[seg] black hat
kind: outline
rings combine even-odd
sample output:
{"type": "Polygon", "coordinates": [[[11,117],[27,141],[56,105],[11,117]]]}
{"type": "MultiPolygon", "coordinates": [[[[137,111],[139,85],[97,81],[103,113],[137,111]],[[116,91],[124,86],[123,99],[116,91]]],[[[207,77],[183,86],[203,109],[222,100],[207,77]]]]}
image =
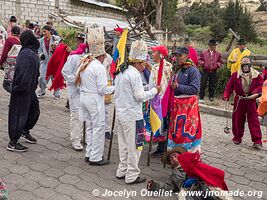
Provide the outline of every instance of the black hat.
{"type": "Polygon", "coordinates": [[[41,29],[44,30],[51,31],[51,27],[47,25],[46,25],[41,29]]]}
{"type": "Polygon", "coordinates": [[[182,54],[187,54],[188,56],[189,52],[188,48],[184,47],[178,47],[175,52],[175,54],[181,55],[182,54]]]}
{"type": "Polygon", "coordinates": [[[77,38],[81,39],[85,39],[85,34],[83,33],[78,33],[77,36],[77,38]]]}
{"type": "Polygon", "coordinates": [[[10,18],[10,22],[17,22],[17,18],[15,16],[11,16],[10,18]]]}
{"type": "Polygon", "coordinates": [[[16,26],[13,26],[11,30],[11,34],[12,33],[16,35],[19,35],[20,33],[20,27],[16,26]]]}
{"type": "Polygon", "coordinates": [[[238,41],[238,45],[246,45],[246,40],[244,38],[240,38],[238,41]]]}
{"type": "Polygon", "coordinates": [[[210,45],[217,46],[218,44],[216,40],[215,39],[211,39],[211,41],[210,39],[208,44],[210,45]]]}

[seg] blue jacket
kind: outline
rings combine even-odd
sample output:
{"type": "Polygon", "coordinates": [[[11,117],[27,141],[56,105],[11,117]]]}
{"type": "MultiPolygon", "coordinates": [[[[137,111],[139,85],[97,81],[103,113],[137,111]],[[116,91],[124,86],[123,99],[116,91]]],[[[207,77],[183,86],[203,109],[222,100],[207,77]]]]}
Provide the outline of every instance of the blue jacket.
{"type": "Polygon", "coordinates": [[[201,75],[198,69],[195,66],[191,66],[187,68],[182,68],[179,72],[177,77],[178,87],[174,90],[175,96],[184,95],[196,95],[199,93],[200,89],[200,85],[201,75]]]}

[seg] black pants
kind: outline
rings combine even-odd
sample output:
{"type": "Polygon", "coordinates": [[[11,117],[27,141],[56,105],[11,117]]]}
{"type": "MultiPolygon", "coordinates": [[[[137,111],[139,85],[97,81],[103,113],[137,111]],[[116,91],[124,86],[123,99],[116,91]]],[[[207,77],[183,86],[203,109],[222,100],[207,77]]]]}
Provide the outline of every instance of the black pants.
{"type": "Polygon", "coordinates": [[[215,71],[211,72],[203,71],[201,79],[201,86],[200,93],[199,95],[200,99],[204,99],[206,87],[208,82],[209,82],[209,98],[214,98],[215,91],[216,87],[216,76],[217,72],[215,71]]]}
{"type": "Polygon", "coordinates": [[[8,129],[10,140],[11,142],[16,143],[19,139],[23,130],[27,132],[33,128],[37,122],[39,118],[40,113],[39,106],[39,102],[37,97],[35,93],[33,94],[16,94],[12,93],[11,96],[9,110],[9,114],[8,129]]]}

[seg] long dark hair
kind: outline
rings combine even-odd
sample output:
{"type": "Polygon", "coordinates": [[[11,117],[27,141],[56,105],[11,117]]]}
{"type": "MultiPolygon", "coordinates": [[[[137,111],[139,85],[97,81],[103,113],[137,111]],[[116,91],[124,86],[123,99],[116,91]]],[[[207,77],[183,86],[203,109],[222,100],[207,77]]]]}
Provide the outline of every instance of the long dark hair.
{"type": "Polygon", "coordinates": [[[31,30],[26,30],[28,31],[25,31],[21,34],[20,39],[22,47],[23,48],[29,48],[36,52],[37,52],[40,46],[38,39],[36,37],[31,30]]]}

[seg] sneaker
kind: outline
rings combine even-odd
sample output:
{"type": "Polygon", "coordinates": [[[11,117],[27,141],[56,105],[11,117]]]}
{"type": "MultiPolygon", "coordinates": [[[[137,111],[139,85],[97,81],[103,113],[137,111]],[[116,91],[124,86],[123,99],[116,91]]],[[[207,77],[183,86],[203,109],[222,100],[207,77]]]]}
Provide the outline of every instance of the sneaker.
{"type": "Polygon", "coordinates": [[[76,145],[72,145],[73,149],[76,151],[82,151],[83,150],[83,146],[80,144],[74,144],[76,145]]]}
{"type": "Polygon", "coordinates": [[[110,161],[102,159],[101,161],[95,162],[89,161],[89,165],[99,166],[108,165],[110,164],[110,161]]]}
{"type": "Polygon", "coordinates": [[[214,98],[209,98],[210,103],[211,102],[214,102],[214,98]]]}
{"type": "Polygon", "coordinates": [[[60,96],[55,96],[53,97],[55,100],[59,100],[60,98],[60,96]]]}
{"type": "Polygon", "coordinates": [[[19,142],[15,143],[9,142],[8,147],[7,145],[7,150],[17,152],[24,152],[28,150],[28,147],[24,146],[20,143],[19,142]]]}
{"type": "Polygon", "coordinates": [[[199,103],[204,104],[205,102],[205,100],[203,99],[199,99],[199,103]]]}
{"type": "Polygon", "coordinates": [[[105,138],[107,139],[111,139],[111,135],[110,132],[105,132],[105,138]]]}
{"type": "Polygon", "coordinates": [[[37,140],[33,137],[31,136],[29,132],[23,132],[21,135],[21,139],[22,139],[27,142],[31,144],[33,144],[37,143],[37,140]]]}
{"type": "Polygon", "coordinates": [[[44,97],[45,95],[45,93],[38,93],[37,96],[38,99],[40,99],[44,97]]]}
{"type": "Polygon", "coordinates": [[[262,144],[255,144],[254,142],[253,146],[254,148],[259,150],[260,149],[262,148],[262,144]]]}

